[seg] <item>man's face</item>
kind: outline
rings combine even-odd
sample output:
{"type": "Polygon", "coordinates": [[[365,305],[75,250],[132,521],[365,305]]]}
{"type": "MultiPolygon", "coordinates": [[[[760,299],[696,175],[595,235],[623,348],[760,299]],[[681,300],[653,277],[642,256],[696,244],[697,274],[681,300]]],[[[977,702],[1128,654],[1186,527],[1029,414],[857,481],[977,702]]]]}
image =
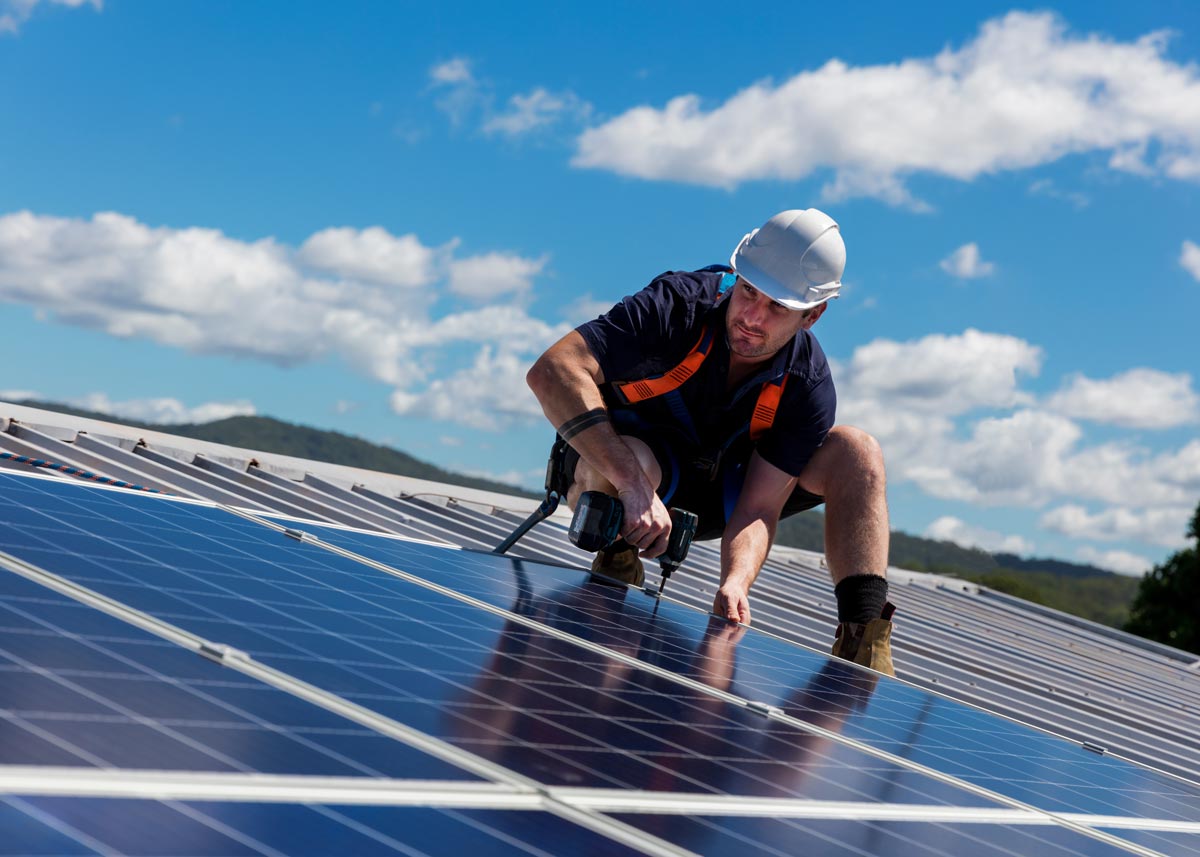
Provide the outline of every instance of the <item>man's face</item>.
{"type": "Polygon", "coordinates": [[[745,281],[739,278],[730,295],[727,316],[727,338],[732,352],[739,357],[750,359],[760,359],[772,356],[785,346],[799,330],[810,328],[824,311],[825,303],[811,310],[799,311],[791,310],[768,297],[745,281]]]}

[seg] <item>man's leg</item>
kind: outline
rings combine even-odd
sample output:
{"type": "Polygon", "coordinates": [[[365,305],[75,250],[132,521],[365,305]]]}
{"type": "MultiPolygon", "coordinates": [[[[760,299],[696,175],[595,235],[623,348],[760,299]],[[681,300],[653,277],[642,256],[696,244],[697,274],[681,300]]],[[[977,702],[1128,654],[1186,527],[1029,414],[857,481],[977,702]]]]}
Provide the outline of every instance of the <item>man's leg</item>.
{"type": "Polygon", "coordinates": [[[887,603],[886,571],[888,563],[889,527],[886,500],[886,477],[882,453],[873,436],[848,426],[836,426],[800,476],[799,487],[825,498],[825,550],[838,604],[839,626],[833,654],[894,675],[890,651],[891,605],[887,603]]]}
{"type": "MultiPolygon", "coordinates": [[[[644,582],[644,566],[637,550],[622,539],[610,548],[599,551],[592,563],[592,571],[634,586],[642,586],[644,582]]],[[[581,494],[587,491],[597,491],[614,496],[617,492],[614,486],[582,458],[576,464],[572,482],[566,497],[568,506],[574,509],[581,494]]],[[[642,440],[629,436],[623,436],[623,440],[630,447],[651,484],[661,485],[662,469],[650,447],[642,440]]]]}

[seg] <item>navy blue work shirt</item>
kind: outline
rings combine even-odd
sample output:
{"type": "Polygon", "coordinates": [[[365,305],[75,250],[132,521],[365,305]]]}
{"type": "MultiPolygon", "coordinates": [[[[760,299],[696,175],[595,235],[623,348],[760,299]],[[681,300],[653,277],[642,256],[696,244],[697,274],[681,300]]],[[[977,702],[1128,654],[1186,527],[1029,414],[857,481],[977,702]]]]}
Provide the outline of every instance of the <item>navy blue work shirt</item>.
{"type": "Polygon", "coordinates": [[[767,461],[790,475],[798,477],[834,424],[836,393],[826,357],[811,331],[801,330],[762,371],[749,377],[735,391],[726,391],[730,353],[725,334],[727,300],[721,300],[721,272],[665,272],[639,292],[622,300],[607,313],[577,328],[602,369],[606,382],[601,388],[610,412],[633,411],[644,426],[652,427],[678,454],[706,459],[747,461],[753,449],[767,461]],[[691,426],[685,426],[662,396],[632,405],[620,403],[611,384],[642,379],[667,372],[680,363],[697,342],[706,323],[715,329],[712,349],[697,372],[679,388],[691,426]],[[773,424],[756,442],[751,442],[747,432],[762,383],[781,377],[789,374],[773,424]]]}

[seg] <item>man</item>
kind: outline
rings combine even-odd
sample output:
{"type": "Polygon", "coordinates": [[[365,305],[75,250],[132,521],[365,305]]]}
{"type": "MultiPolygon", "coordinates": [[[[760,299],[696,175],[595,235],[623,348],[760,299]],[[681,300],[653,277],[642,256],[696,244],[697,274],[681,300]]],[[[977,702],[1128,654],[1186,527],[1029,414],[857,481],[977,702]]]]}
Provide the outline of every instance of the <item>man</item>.
{"type": "Polygon", "coordinates": [[[598,554],[592,570],[640,586],[643,557],[652,558],[665,551],[671,529],[667,503],[700,515],[697,539],[721,537],[721,577],[712,612],[733,621],[751,622],[748,594],[768,554],[780,517],[826,504],[825,549],[838,603],[839,623],[833,654],[890,673],[891,605],[887,603],[888,524],[882,454],[872,436],[851,427],[833,426],[836,398],[828,365],[811,329],[839,293],[846,252],[837,224],[822,211],[785,210],[742,239],[731,256],[730,267],[663,274],[641,291],[556,342],[531,368],[526,379],[559,434],[569,505],[587,490],[618,496],[625,509],[620,541],[598,554]]]}

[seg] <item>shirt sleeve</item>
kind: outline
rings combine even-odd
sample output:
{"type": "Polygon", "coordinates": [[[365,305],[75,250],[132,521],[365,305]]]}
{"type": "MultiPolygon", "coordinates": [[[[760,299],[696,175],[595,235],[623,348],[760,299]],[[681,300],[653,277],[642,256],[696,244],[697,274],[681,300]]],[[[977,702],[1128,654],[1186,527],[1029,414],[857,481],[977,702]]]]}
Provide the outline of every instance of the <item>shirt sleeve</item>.
{"type": "Polygon", "coordinates": [[[663,275],[638,292],[625,298],[602,316],[577,328],[603,371],[606,380],[627,380],[662,371],[664,364],[677,357],[680,346],[685,352],[692,344],[687,339],[696,315],[696,294],[677,276],[663,275]]]}

